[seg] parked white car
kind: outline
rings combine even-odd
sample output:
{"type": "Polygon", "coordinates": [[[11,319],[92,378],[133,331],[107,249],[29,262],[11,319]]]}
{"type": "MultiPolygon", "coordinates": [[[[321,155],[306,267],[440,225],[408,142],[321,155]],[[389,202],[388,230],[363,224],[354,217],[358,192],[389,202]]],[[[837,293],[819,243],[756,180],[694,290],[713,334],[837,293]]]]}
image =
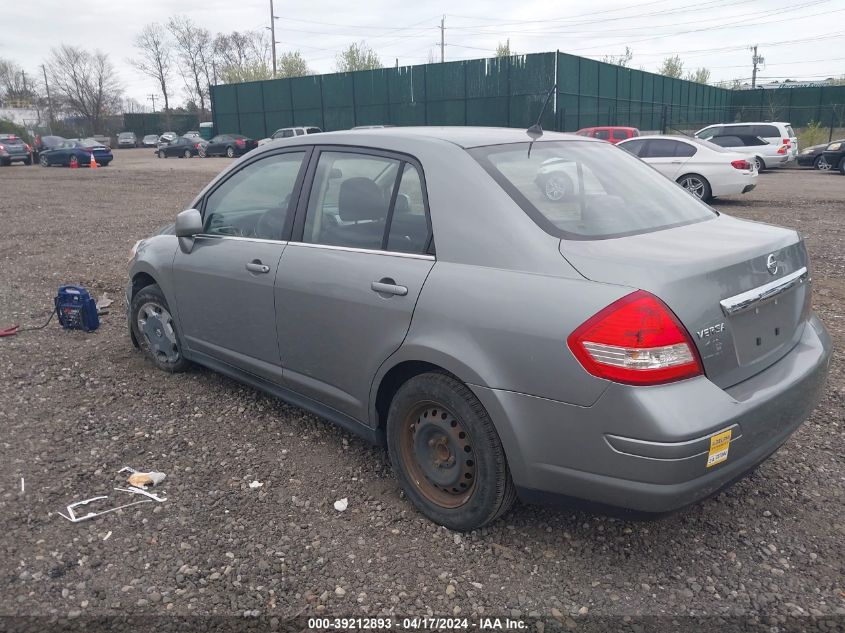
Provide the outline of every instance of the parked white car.
{"type": "Polygon", "coordinates": [[[311,126],[313,127],[293,127],[281,128],[275,131],[270,137],[261,139],[258,142],[259,147],[260,146],[280,138],[288,138],[302,135],[319,133],[322,132],[321,128],[311,126]]]}
{"type": "Polygon", "coordinates": [[[752,153],[757,172],[785,165],[790,159],[790,152],[787,145],[782,143],[772,144],[759,137],[743,135],[727,134],[710,137],[709,142],[740,153],[752,153]]]}
{"type": "Polygon", "coordinates": [[[748,122],[746,123],[727,123],[708,126],[696,132],[695,137],[707,140],[714,136],[735,135],[758,136],[774,146],[787,145],[787,163],[795,159],[799,150],[797,137],[789,122],[748,122]]]}
{"type": "Polygon", "coordinates": [[[620,142],[617,146],[639,157],[667,177],[675,181],[695,196],[705,201],[717,196],[747,193],[755,188],[758,172],[754,165],[754,157],[746,152],[738,153],[697,138],[676,136],[654,135],[633,138],[620,142]]]}

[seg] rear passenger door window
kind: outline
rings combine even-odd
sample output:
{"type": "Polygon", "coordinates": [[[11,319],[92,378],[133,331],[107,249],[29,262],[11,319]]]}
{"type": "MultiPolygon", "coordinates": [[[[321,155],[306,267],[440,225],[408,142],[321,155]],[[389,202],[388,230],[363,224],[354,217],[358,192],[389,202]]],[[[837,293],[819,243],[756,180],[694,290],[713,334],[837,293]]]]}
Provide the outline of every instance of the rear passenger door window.
{"type": "Polygon", "coordinates": [[[302,242],[371,250],[423,253],[427,245],[429,230],[422,180],[416,166],[397,158],[373,154],[338,151],[322,151],[319,156],[312,183],[304,224],[302,242]]]}
{"type": "Polygon", "coordinates": [[[636,156],[642,155],[642,152],[647,141],[643,140],[633,140],[635,141],[630,141],[620,144],[619,147],[623,149],[636,156]]]}
{"type": "Polygon", "coordinates": [[[603,140],[609,140],[610,136],[610,134],[609,130],[603,129],[601,130],[596,130],[594,133],[594,137],[603,140]]]}
{"type": "Polygon", "coordinates": [[[629,138],[628,132],[624,130],[614,130],[613,133],[613,139],[618,140],[623,140],[629,138]]]}

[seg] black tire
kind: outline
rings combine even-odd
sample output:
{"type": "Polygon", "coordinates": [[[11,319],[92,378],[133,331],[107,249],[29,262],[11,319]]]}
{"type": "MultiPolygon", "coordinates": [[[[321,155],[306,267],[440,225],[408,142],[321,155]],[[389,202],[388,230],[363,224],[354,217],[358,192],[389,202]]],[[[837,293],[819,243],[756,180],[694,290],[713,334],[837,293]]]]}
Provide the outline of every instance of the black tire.
{"type": "Polygon", "coordinates": [[[31,156],[30,158],[24,159],[23,163],[27,166],[31,166],[33,163],[31,156]]]}
{"type": "Polygon", "coordinates": [[[758,173],[761,173],[766,170],[766,166],[764,161],[761,157],[757,156],[755,156],[755,164],[757,168],[758,173]]]}
{"type": "Polygon", "coordinates": [[[50,165],[48,157],[44,155],[40,156],[39,161],[42,167],[49,167],[50,165]]]}
{"type": "Polygon", "coordinates": [[[839,163],[838,168],[839,171],[841,175],[845,176],[845,158],[842,158],[839,163]]]}
{"type": "Polygon", "coordinates": [[[229,158],[233,158],[235,157],[235,153],[234,148],[230,146],[231,147],[227,147],[226,152],[226,156],[229,158]]]}
{"type": "Polygon", "coordinates": [[[158,153],[158,158],[163,159],[165,159],[167,156],[164,150],[159,150],[158,153]]]}
{"type": "Polygon", "coordinates": [[[698,174],[691,173],[679,177],[676,182],[696,197],[705,202],[709,201],[712,197],[712,190],[707,179],[698,174]]]}
{"type": "Polygon", "coordinates": [[[182,354],[181,338],[173,321],[167,301],[158,285],[154,284],[145,287],[136,293],[132,300],[130,310],[132,332],[142,351],[159,369],[172,373],[182,372],[188,369],[191,363],[182,354]],[[138,319],[144,316],[144,330],[138,319]],[[157,316],[155,308],[159,309],[157,316]]]}
{"type": "Polygon", "coordinates": [[[186,149],[183,154],[184,158],[186,158],[187,159],[192,157],[192,154],[190,150],[186,149]]]}
{"type": "Polygon", "coordinates": [[[426,373],[412,378],[402,385],[394,396],[389,409],[387,425],[387,444],[392,467],[406,495],[423,514],[433,521],[452,530],[469,531],[491,523],[509,511],[516,499],[516,490],[511,477],[501,441],[485,409],[467,386],[445,373],[426,373]],[[426,470],[442,478],[437,482],[425,474],[426,470]]]}

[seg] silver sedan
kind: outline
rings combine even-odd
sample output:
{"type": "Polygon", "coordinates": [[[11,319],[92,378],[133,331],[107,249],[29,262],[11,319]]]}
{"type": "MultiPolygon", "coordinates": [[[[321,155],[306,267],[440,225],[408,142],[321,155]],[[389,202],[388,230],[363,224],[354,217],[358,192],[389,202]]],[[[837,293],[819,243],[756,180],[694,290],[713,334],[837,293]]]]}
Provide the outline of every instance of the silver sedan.
{"type": "Polygon", "coordinates": [[[215,178],[169,228],[136,244],[131,259],[127,294],[130,337],[161,370],[176,372],[198,363],[309,410],[373,442],[385,443],[396,474],[410,501],[434,521],[458,531],[479,528],[504,514],[518,497],[532,502],[571,497],[647,512],[668,512],[710,495],[748,471],[775,451],[813,410],[824,388],[831,346],[827,332],[810,308],[811,280],[805,243],[795,231],[741,220],[717,212],[622,149],[591,139],[547,132],[534,142],[520,130],[454,127],[358,130],[276,140],[244,156],[215,178]],[[566,167],[567,186],[548,197],[542,173],[551,160],[566,167]]]}

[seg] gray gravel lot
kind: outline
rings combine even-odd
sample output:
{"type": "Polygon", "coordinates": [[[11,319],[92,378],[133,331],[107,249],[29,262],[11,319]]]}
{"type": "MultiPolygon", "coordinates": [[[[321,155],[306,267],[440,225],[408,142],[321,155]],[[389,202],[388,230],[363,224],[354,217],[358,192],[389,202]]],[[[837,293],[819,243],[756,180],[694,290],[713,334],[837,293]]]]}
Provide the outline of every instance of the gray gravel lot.
{"type": "Polygon", "coordinates": [[[427,522],[401,495],[384,453],[320,419],[202,368],[174,376],[157,371],[133,349],[126,334],[122,295],[131,244],[169,222],[228,161],[224,159],[155,159],[149,150],[117,150],[112,166],[94,171],[16,166],[0,170],[0,325],[43,323],[58,285],[77,282],[116,301],[96,333],[65,332],[56,325],[0,341],[0,614],[58,616],[125,614],[254,614],[284,620],[294,615],[456,614],[547,617],[547,626],[581,627],[597,616],[752,615],[773,626],[791,616],[840,616],[831,625],[845,626],[845,472],[845,363],[840,352],[845,346],[845,176],[793,169],[761,174],[756,192],[713,202],[719,211],[796,228],[806,236],[814,269],[816,309],[831,332],[836,350],[827,393],[810,420],[768,461],[734,487],[683,512],[649,522],[629,522],[575,509],[520,506],[496,525],[462,536],[427,522]],[[56,515],[68,502],[108,491],[124,480],[115,473],[124,465],[165,471],[168,503],[146,505],[73,525],[56,515]],[[350,509],[340,514],[331,504],[347,496],[350,509]]]}

